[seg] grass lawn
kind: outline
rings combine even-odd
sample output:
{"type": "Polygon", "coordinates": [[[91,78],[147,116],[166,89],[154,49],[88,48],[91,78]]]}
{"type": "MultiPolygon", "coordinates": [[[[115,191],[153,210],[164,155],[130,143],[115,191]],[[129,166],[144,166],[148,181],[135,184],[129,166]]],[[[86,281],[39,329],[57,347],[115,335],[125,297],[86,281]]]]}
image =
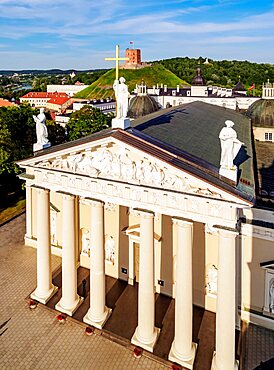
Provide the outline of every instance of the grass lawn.
{"type": "Polygon", "coordinates": [[[22,200],[18,200],[16,203],[9,207],[4,209],[0,210],[0,224],[7,221],[12,218],[21,213],[25,210],[25,206],[26,202],[25,199],[20,199],[22,200]]]}

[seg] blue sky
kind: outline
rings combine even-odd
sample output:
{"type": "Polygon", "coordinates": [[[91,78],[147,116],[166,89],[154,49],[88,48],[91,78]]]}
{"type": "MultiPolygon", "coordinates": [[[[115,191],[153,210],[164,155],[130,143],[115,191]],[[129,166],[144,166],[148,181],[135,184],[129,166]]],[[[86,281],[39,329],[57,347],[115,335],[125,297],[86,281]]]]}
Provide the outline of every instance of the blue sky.
{"type": "Polygon", "coordinates": [[[247,60],[266,63],[274,63],[274,1],[220,0],[136,0],[72,0],[0,0],[0,69],[33,69],[62,68],[87,69],[111,67],[111,62],[107,62],[103,59],[114,54],[115,44],[120,44],[123,55],[130,41],[134,41],[134,46],[142,49],[142,59],[146,61],[180,56],[199,57],[208,57],[216,60],[229,59],[247,60]]]}

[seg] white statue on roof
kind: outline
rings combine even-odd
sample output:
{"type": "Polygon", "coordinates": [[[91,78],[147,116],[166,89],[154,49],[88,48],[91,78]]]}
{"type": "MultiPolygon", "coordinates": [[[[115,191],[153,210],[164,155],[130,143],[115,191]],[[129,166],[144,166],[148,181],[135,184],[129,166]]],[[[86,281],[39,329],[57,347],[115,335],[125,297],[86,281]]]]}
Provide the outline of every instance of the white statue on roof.
{"type": "Polygon", "coordinates": [[[36,124],[36,128],[37,144],[45,144],[49,142],[48,138],[48,134],[46,124],[46,117],[44,111],[45,111],[44,108],[40,108],[40,112],[37,116],[33,115],[33,118],[36,124]]]}
{"type": "Polygon", "coordinates": [[[125,83],[125,81],[126,81],[124,77],[120,77],[118,81],[117,78],[114,82],[113,87],[115,93],[117,108],[116,118],[118,119],[127,117],[128,109],[128,104],[129,96],[128,87],[125,83]]]}
{"type": "Polygon", "coordinates": [[[219,135],[220,140],[221,144],[221,157],[220,164],[221,168],[227,169],[228,170],[232,170],[236,169],[236,167],[233,162],[243,143],[237,139],[237,135],[236,131],[232,128],[234,126],[234,122],[230,120],[226,120],[225,123],[226,127],[222,128],[219,135]]]}
{"type": "Polygon", "coordinates": [[[33,118],[36,124],[36,131],[37,141],[33,146],[33,150],[35,151],[43,149],[48,147],[52,145],[51,144],[48,139],[48,134],[46,124],[46,117],[44,112],[45,110],[44,108],[40,108],[40,112],[37,116],[33,115],[33,118]]]}

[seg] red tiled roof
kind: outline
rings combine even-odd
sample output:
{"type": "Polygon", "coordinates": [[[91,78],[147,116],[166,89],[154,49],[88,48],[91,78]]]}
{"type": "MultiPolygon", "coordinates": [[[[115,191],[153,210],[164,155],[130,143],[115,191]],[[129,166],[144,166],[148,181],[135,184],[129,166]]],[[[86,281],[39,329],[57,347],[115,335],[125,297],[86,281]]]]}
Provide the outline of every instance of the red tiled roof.
{"type": "Polygon", "coordinates": [[[8,100],[0,98],[0,107],[11,107],[16,105],[13,103],[8,101],[8,100]]]}
{"type": "Polygon", "coordinates": [[[33,99],[37,98],[44,99],[48,98],[49,99],[53,98],[66,97],[68,98],[68,96],[66,93],[48,92],[30,92],[21,97],[22,98],[29,98],[33,99]]]}
{"type": "Polygon", "coordinates": [[[48,100],[47,104],[53,104],[60,105],[60,106],[67,102],[67,101],[71,99],[66,95],[65,97],[61,97],[59,96],[57,97],[53,97],[49,100],[48,100]]]}

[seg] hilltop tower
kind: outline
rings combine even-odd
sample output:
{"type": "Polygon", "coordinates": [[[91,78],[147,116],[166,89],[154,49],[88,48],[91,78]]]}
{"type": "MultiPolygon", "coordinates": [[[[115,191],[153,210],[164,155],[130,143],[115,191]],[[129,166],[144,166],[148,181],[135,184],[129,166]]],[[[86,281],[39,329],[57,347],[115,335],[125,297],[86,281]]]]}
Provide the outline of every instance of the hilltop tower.
{"type": "Polygon", "coordinates": [[[140,69],[142,68],[151,66],[152,65],[141,61],[141,49],[126,48],[125,57],[128,58],[130,58],[125,62],[126,63],[119,68],[123,69],[140,69]]]}
{"type": "Polygon", "coordinates": [[[126,51],[126,58],[129,58],[129,60],[127,60],[125,64],[128,65],[136,65],[141,64],[141,49],[131,49],[127,48],[126,51]]]}

